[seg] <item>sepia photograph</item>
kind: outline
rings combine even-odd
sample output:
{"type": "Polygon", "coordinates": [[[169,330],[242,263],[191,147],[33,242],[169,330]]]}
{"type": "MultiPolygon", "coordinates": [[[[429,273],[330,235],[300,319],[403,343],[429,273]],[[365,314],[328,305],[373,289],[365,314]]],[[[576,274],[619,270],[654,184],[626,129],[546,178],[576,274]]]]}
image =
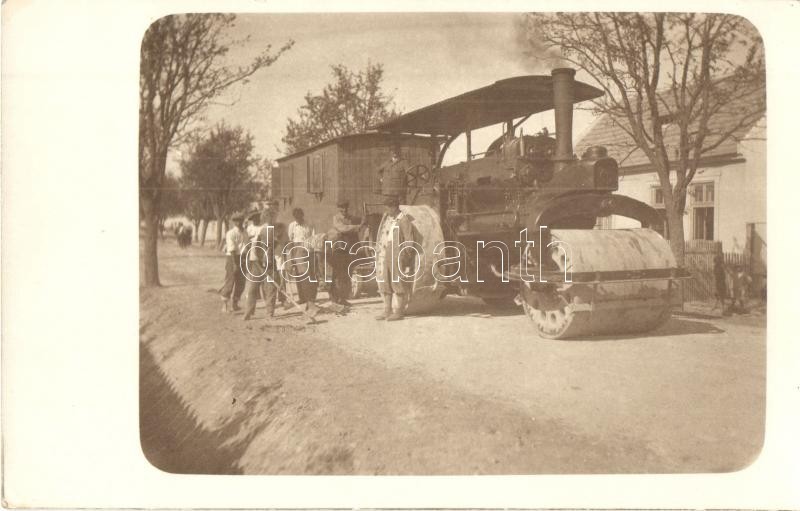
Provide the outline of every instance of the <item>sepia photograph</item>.
{"type": "Polygon", "coordinates": [[[759,457],[765,437],[767,285],[767,130],[765,53],[761,35],[749,20],[733,14],[627,12],[343,13],[176,14],[156,19],[142,36],[139,75],[139,429],[142,454],[158,470],[179,474],[316,475],[725,474],[745,469],[759,457]]]}

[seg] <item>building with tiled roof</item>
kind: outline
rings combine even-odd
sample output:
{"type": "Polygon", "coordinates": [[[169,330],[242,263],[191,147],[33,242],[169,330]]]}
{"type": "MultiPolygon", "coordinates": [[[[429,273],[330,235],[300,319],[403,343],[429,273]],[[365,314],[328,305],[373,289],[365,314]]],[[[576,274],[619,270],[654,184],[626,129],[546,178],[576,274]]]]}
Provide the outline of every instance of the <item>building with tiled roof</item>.
{"type": "MultiPolygon", "coordinates": [[[[753,126],[763,119],[764,89],[758,92],[737,98],[724,106],[709,120],[705,146],[718,145],[703,156],[706,162],[737,155],[739,142],[747,138],[753,126]]],[[[637,147],[630,135],[626,131],[629,125],[625,121],[621,127],[608,114],[599,118],[588,130],[577,144],[576,149],[579,155],[589,147],[598,145],[606,147],[609,152],[627,172],[635,172],[650,169],[651,163],[643,151],[637,147]]],[[[676,125],[665,123],[663,136],[670,158],[678,158],[679,130],[676,125]]],[[[666,93],[661,95],[666,104],[672,103],[666,93]]]]}
{"type": "MultiPolygon", "coordinates": [[[[734,100],[709,121],[706,146],[720,143],[703,155],[699,167],[690,187],[684,218],[684,234],[686,240],[711,240],[721,242],[723,251],[751,255],[755,272],[761,264],[766,269],[766,116],[763,111],[764,93],[763,89],[757,93],[734,100]],[[741,112],[756,112],[743,120],[741,112]],[[721,133],[730,136],[720,142],[721,133]]],[[[620,165],[619,193],[636,198],[659,209],[665,208],[656,171],[644,152],[636,146],[631,136],[608,116],[604,114],[592,124],[575,146],[578,157],[590,146],[604,146],[620,165]]],[[[678,127],[666,123],[663,133],[667,150],[671,160],[678,157],[678,127]]],[[[618,228],[633,227],[626,218],[614,217],[603,220],[603,226],[618,228]]]]}

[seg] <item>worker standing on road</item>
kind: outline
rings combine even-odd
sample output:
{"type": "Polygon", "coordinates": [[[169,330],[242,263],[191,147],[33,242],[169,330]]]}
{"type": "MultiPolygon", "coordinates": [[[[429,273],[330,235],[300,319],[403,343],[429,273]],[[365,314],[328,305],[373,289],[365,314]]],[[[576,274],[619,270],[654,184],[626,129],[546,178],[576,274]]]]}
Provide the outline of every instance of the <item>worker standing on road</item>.
{"type": "Polygon", "coordinates": [[[332,302],[346,306],[351,305],[347,300],[351,287],[350,278],[348,272],[348,267],[351,261],[349,250],[352,245],[358,241],[358,232],[365,223],[356,224],[348,212],[349,204],[348,200],[339,200],[337,204],[338,212],[333,216],[332,228],[328,234],[328,241],[332,243],[331,257],[332,277],[329,294],[332,302]]]}
{"type": "Polygon", "coordinates": [[[747,312],[746,307],[747,301],[749,294],[750,287],[752,283],[752,279],[745,271],[742,265],[736,265],[733,280],[733,304],[741,312],[747,312]]]}
{"type": "Polygon", "coordinates": [[[401,245],[407,241],[413,241],[413,227],[409,218],[400,211],[398,197],[389,195],[384,202],[385,210],[377,240],[378,244],[376,262],[378,288],[384,303],[384,312],[375,318],[381,320],[394,321],[403,319],[413,284],[407,276],[412,276],[413,252],[409,250],[401,250],[401,245]]]}
{"type": "Polygon", "coordinates": [[[289,257],[294,260],[291,268],[286,268],[296,285],[299,299],[297,304],[306,304],[306,309],[310,311],[316,311],[316,299],[318,283],[316,277],[314,258],[314,248],[311,242],[315,232],[314,228],[305,221],[304,212],[301,208],[294,208],[293,213],[294,221],[289,224],[288,228],[287,237],[290,244],[290,252],[289,257]]]}
{"type": "Polygon", "coordinates": [[[246,279],[242,270],[242,250],[245,243],[245,234],[243,230],[243,215],[237,214],[232,217],[234,226],[228,230],[225,236],[225,243],[224,247],[226,256],[225,271],[225,280],[223,285],[219,292],[223,303],[222,308],[223,312],[229,312],[229,299],[230,301],[230,310],[234,311],[239,310],[238,302],[243,292],[246,279]]]}
{"type": "Polygon", "coordinates": [[[276,298],[279,292],[279,285],[276,279],[277,271],[275,259],[275,254],[279,236],[273,223],[274,216],[268,208],[261,213],[261,223],[258,227],[256,237],[248,246],[246,250],[247,265],[244,269],[246,273],[245,304],[244,321],[250,319],[254,314],[258,297],[260,293],[265,302],[265,312],[268,319],[274,317],[276,298]]]}
{"type": "MultiPolygon", "coordinates": [[[[277,228],[279,225],[277,221],[279,208],[280,206],[278,200],[274,199],[267,202],[267,210],[270,216],[269,219],[269,224],[275,228],[275,233],[279,232],[277,228]]],[[[278,298],[282,308],[287,308],[290,306],[287,303],[285,294],[286,290],[286,283],[281,272],[277,270],[274,277],[280,291],[278,298]]],[[[283,258],[281,250],[276,250],[274,254],[276,269],[281,269],[283,266],[283,258]]],[[[285,232],[280,235],[284,237],[282,239],[285,245],[285,232]]],[[[281,227],[285,227],[284,223],[281,227]]]]}
{"type": "MultiPolygon", "coordinates": [[[[245,231],[246,235],[245,244],[255,244],[261,229],[262,222],[262,218],[268,210],[264,209],[265,210],[252,212],[245,223],[245,231]]],[[[254,254],[244,254],[249,260],[253,260],[254,254]]],[[[269,217],[269,224],[272,225],[272,217],[269,217]]],[[[246,252],[249,247],[242,249],[246,252]]]]}

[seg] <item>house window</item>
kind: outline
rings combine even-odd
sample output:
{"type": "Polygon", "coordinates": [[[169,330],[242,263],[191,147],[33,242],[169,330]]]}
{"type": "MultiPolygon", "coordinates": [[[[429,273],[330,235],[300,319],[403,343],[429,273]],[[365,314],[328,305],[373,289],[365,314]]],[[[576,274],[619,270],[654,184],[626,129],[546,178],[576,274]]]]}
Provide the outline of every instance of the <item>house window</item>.
{"type": "Polygon", "coordinates": [[[696,240],[714,240],[714,202],[715,196],[714,183],[697,183],[690,186],[689,193],[691,200],[692,207],[693,227],[692,238],[696,240]]]}
{"type": "Polygon", "coordinates": [[[662,222],[658,225],[649,226],[650,228],[656,231],[663,237],[668,239],[669,232],[666,217],[666,211],[664,199],[663,188],[659,185],[651,187],[651,206],[658,211],[662,218],[662,222]]]}

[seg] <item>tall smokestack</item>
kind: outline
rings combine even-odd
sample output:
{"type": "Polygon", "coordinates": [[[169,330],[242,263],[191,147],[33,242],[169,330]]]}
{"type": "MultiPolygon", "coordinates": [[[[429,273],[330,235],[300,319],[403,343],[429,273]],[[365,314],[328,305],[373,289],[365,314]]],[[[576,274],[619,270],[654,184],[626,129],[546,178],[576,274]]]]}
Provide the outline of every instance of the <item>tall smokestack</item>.
{"type": "Polygon", "coordinates": [[[573,105],[573,87],[575,70],[570,68],[558,68],[552,70],[553,88],[553,97],[555,120],[557,148],[555,158],[556,162],[555,169],[557,171],[564,167],[573,158],[572,135],[573,105]]]}

